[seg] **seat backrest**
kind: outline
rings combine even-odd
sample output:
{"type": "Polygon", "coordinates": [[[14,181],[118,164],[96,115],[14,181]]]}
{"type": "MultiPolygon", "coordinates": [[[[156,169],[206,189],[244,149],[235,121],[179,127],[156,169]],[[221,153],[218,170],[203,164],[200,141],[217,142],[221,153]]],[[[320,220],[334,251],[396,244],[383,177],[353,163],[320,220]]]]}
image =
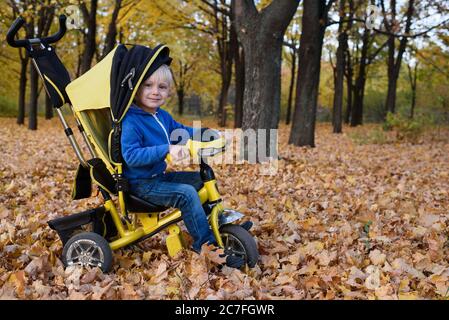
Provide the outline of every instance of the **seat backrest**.
{"type": "Polygon", "coordinates": [[[108,146],[109,136],[112,126],[112,121],[110,112],[110,108],[104,108],[98,109],[84,110],[76,113],[90,141],[93,146],[98,157],[102,159],[105,163],[108,169],[114,170],[109,158],[108,146]]]}

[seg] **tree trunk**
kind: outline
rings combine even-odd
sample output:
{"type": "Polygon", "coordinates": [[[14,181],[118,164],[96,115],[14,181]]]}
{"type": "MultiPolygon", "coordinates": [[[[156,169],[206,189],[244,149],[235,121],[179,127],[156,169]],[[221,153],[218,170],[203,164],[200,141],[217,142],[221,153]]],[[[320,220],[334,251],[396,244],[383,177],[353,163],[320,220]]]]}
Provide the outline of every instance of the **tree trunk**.
{"type": "Polygon", "coordinates": [[[180,89],[176,90],[178,99],[178,113],[180,116],[183,115],[184,105],[184,92],[183,88],[178,88],[180,89]]]}
{"type": "Polygon", "coordinates": [[[342,126],[343,94],[344,78],[345,58],[345,54],[347,42],[347,35],[343,28],[344,12],[345,0],[340,0],[340,15],[339,32],[338,39],[339,43],[336,55],[336,70],[334,90],[333,113],[332,121],[333,125],[333,133],[342,133],[342,126]]]}
{"type": "Polygon", "coordinates": [[[388,72],[388,87],[386,104],[386,108],[387,112],[395,113],[395,108],[397,84],[397,77],[395,77],[395,71],[394,69],[390,72],[388,72]]]}
{"type": "Polygon", "coordinates": [[[293,98],[293,92],[295,80],[296,70],[296,65],[297,55],[295,50],[293,49],[291,54],[292,62],[291,73],[291,77],[289,89],[288,102],[286,118],[286,124],[289,125],[291,120],[291,114],[293,98]]]}
{"type": "Polygon", "coordinates": [[[77,46],[76,44],[77,52],[77,64],[76,73],[76,77],[77,79],[80,75],[81,77],[81,70],[83,55],[83,50],[80,50],[81,47],[82,49],[82,40],[79,33],[76,33],[76,40],[77,46]]]}
{"type": "Polygon", "coordinates": [[[349,0],[349,11],[348,17],[349,21],[345,33],[346,33],[345,54],[345,64],[346,72],[345,72],[347,88],[347,101],[345,117],[345,123],[348,124],[350,123],[350,116],[352,112],[353,93],[354,89],[353,82],[353,69],[351,53],[349,49],[348,42],[348,34],[351,32],[353,24],[353,19],[355,12],[354,2],[349,0]]]}
{"type": "Polygon", "coordinates": [[[26,90],[27,76],[28,56],[27,56],[22,59],[21,60],[21,67],[19,85],[18,111],[17,124],[21,124],[20,125],[24,124],[25,114],[25,100],[26,90]]]}
{"type": "Polygon", "coordinates": [[[221,63],[220,65],[221,69],[221,87],[219,105],[219,125],[223,128],[226,124],[227,116],[227,112],[226,108],[228,100],[228,94],[230,85],[232,78],[232,74],[233,54],[235,51],[234,47],[238,47],[237,35],[235,30],[228,21],[228,16],[222,15],[221,25],[221,29],[222,33],[216,41],[220,43],[219,47],[221,63]],[[229,35],[229,40],[226,40],[228,35],[229,35]]]}
{"type": "Polygon", "coordinates": [[[413,119],[414,117],[414,112],[416,104],[416,84],[412,91],[412,101],[411,105],[410,118],[413,119]]]}
{"type": "MultiPolygon", "coordinates": [[[[244,93],[243,130],[252,129],[265,129],[265,137],[259,135],[260,141],[256,141],[258,151],[255,157],[259,163],[269,159],[265,157],[277,157],[277,141],[272,141],[277,137],[272,137],[270,129],[277,129],[279,120],[281,79],[280,75],[281,67],[281,57],[284,33],[297,8],[299,1],[283,0],[275,0],[260,13],[256,8],[253,1],[236,0],[234,9],[236,25],[236,30],[243,46],[245,58],[245,89],[244,93]],[[259,152],[265,147],[266,155],[259,152]]],[[[252,151],[246,143],[245,148],[245,157],[252,151]]]]}
{"type": "Polygon", "coordinates": [[[48,120],[53,118],[53,107],[50,99],[48,95],[45,91],[45,119],[47,119],[48,120]]]}
{"type": "Polygon", "coordinates": [[[91,0],[90,10],[87,9],[85,1],[80,6],[81,11],[83,14],[84,20],[87,25],[87,30],[84,36],[84,50],[82,56],[81,63],[80,74],[83,74],[88,71],[91,67],[92,61],[96,51],[96,30],[97,24],[96,20],[97,2],[99,0],[91,0]]]}
{"type": "Polygon", "coordinates": [[[368,50],[370,43],[370,30],[365,27],[363,35],[363,41],[359,66],[357,77],[355,82],[354,91],[354,103],[352,107],[351,122],[352,127],[363,124],[363,104],[364,92],[366,80],[366,73],[368,54],[368,50]]]}
{"type": "Polygon", "coordinates": [[[115,47],[117,35],[117,21],[119,13],[121,8],[122,2],[122,0],[116,0],[114,8],[108,28],[107,36],[106,36],[104,49],[102,54],[102,58],[106,56],[115,47]]]}
{"type": "Polygon", "coordinates": [[[364,96],[364,92],[366,80],[365,76],[364,71],[363,71],[359,73],[359,77],[357,78],[354,90],[354,103],[352,111],[351,120],[351,126],[354,127],[358,125],[362,125],[363,123],[363,112],[364,96]]]}
{"type": "Polygon", "coordinates": [[[235,70],[235,95],[234,118],[234,128],[241,128],[243,120],[243,104],[244,98],[245,78],[245,74],[244,53],[243,48],[236,29],[237,28],[235,20],[235,1],[233,0],[231,3],[231,12],[230,16],[231,24],[231,31],[233,34],[233,40],[231,43],[232,56],[235,70]]]}
{"type": "Polygon", "coordinates": [[[219,118],[219,126],[223,127],[226,126],[227,115],[226,104],[227,106],[228,97],[228,93],[230,85],[231,79],[226,77],[230,76],[228,73],[227,75],[222,77],[221,89],[220,93],[219,104],[218,114],[219,118]]]}
{"type": "Polygon", "coordinates": [[[234,128],[241,128],[243,120],[243,102],[244,98],[245,76],[245,69],[243,48],[239,44],[235,53],[234,54],[235,64],[234,62],[235,68],[235,92],[236,96],[235,101],[234,124],[234,128]]]}
{"type": "Polygon", "coordinates": [[[344,69],[345,67],[344,54],[346,39],[347,38],[346,33],[341,33],[339,36],[339,47],[337,50],[336,73],[335,90],[334,96],[333,113],[333,133],[342,133],[342,122],[343,100],[344,78],[344,69]]]}
{"type": "MultiPolygon", "coordinates": [[[[262,128],[264,129],[277,128],[279,116],[280,92],[281,45],[281,41],[270,41],[266,39],[261,39],[258,41],[248,41],[245,45],[245,60],[253,61],[253,64],[245,64],[245,80],[244,102],[243,125],[244,129],[257,129],[262,128]],[[271,64],[265,63],[258,63],[268,58],[271,64]]],[[[258,37],[263,38],[263,36],[258,37]]]]}
{"type": "Polygon", "coordinates": [[[416,102],[417,81],[417,76],[418,62],[416,62],[413,71],[409,64],[408,66],[407,64],[409,79],[412,92],[411,105],[410,114],[409,118],[413,119],[416,102]]]}
{"type": "Polygon", "coordinates": [[[30,64],[30,97],[29,102],[28,119],[29,117],[28,128],[31,130],[37,130],[37,122],[38,100],[38,74],[34,66],[34,64],[30,64]]]}
{"type": "Polygon", "coordinates": [[[350,53],[348,49],[346,52],[346,78],[347,88],[346,86],[347,92],[347,104],[345,116],[345,123],[348,124],[350,123],[350,116],[352,112],[353,89],[353,70],[350,53]]]}
{"type": "MultiPolygon", "coordinates": [[[[393,34],[389,36],[388,46],[389,50],[388,51],[388,89],[385,109],[388,112],[395,113],[396,101],[397,82],[401,66],[403,54],[405,52],[407,41],[407,37],[402,37],[400,41],[398,49],[396,55],[395,44],[395,38],[393,34]]],[[[409,0],[406,15],[406,22],[404,35],[410,33],[411,24],[411,20],[413,15],[414,9],[414,0],[409,0]]],[[[394,22],[396,15],[396,1],[392,0],[390,5],[392,10],[392,18],[394,22]]],[[[387,29],[389,31],[392,33],[395,31],[392,25],[389,25],[387,29]]]]}
{"type": "Polygon", "coordinates": [[[299,58],[296,102],[292,126],[289,143],[299,146],[308,146],[315,147],[315,142],[314,137],[318,94],[320,75],[320,68],[322,48],[327,19],[326,1],[322,0],[305,0],[303,4],[304,8],[302,22],[302,32],[300,41],[299,58]]]}

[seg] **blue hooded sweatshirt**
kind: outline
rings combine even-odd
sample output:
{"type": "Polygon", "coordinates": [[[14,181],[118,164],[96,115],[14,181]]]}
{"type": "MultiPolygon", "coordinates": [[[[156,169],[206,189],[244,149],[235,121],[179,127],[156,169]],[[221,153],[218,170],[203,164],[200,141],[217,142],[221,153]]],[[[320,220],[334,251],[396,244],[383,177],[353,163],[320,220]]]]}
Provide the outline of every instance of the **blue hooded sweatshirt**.
{"type": "Polygon", "coordinates": [[[135,105],[131,105],[122,123],[121,143],[122,155],[125,162],[123,169],[124,176],[129,180],[131,184],[136,180],[141,179],[150,179],[164,172],[167,166],[165,162],[166,155],[169,153],[169,145],[178,143],[182,141],[185,143],[187,139],[194,137],[194,128],[185,126],[175,121],[168,112],[160,108],[153,114],[145,111],[135,105]],[[182,129],[174,133],[175,129],[182,129]],[[172,140],[169,140],[173,132],[172,140]]]}

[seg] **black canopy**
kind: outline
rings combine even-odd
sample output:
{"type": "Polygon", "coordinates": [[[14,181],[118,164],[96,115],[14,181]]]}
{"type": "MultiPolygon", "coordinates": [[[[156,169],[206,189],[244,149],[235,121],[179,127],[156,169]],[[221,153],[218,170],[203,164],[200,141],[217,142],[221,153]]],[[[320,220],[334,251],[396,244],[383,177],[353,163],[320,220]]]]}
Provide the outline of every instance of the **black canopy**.
{"type": "Polygon", "coordinates": [[[163,45],[159,45],[152,49],[146,46],[136,45],[132,46],[129,50],[125,45],[121,44],[117,48],[112,61],[110,81],[110,95],[111,111],[113,119],[113,129],[110,150],[110,156],[112,161],[118,163],[123,162],[121,155],[120,142],[121,128],[120,124],[129,108],[141,82],[148,77],[163,64],[170,65],[172,60],[169,56],[169,48],[163,45]]]}
{"type": "Polygon", "coordinates": [[[111,87],[110,98],[112,114],[114,122],[121,122],[129,107],[132,102],[139,86],[143,79],[148,77],[163,64],[169,65],[172,59],[169,56],[169,48],[163,45],[159,45],[152,49],[148,47],[139,45],[135,45],[128,50],[125,45],[119,45],[114,55],[111,70],[111,87]]]}

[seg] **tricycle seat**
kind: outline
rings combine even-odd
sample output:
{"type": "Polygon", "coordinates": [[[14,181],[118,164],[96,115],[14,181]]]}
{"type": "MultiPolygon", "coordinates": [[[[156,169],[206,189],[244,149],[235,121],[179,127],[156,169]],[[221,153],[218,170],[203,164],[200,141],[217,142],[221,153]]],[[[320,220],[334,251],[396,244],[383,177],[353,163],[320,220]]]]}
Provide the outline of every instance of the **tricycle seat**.
{"type": "Polygon", "coordinates": [[[161,206],[151,203],[136,196],[131,194],[129,194],[127,198],[127,207],[128,211],[133,212],[148,212],[146,213],[155,212],[160,212],[164,211],[168,209],[168,207],[161,206]]]}

